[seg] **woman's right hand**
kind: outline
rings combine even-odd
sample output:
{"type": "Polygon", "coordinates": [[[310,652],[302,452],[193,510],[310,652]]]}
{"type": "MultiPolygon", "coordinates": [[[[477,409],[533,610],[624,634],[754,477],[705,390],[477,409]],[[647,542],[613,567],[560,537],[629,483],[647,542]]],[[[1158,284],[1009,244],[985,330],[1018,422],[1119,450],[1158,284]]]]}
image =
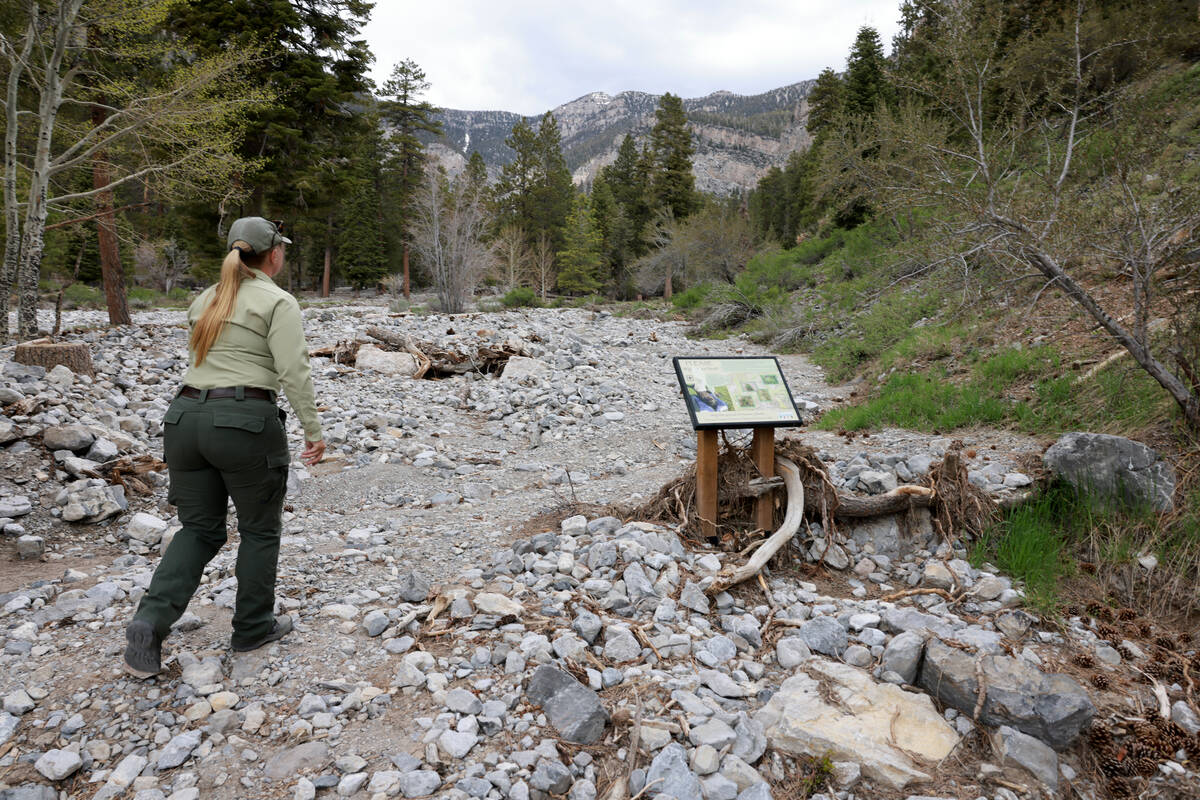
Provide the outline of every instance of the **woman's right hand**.
{"type": "Polygon", "coordinates": [[[304,464],[311,466],[319,462],[323,457],[325,450],[325,444],[323,439],[314,442],[306,441],[306,445],[301,455],[301,459],[304,464]]]}

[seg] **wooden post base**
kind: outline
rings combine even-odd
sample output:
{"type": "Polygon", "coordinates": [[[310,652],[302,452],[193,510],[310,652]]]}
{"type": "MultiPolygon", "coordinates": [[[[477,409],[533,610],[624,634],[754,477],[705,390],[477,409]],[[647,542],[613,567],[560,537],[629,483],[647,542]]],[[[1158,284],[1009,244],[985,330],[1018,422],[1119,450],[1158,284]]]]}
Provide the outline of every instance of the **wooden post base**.
{"type": "Polygon", "coordinates": [[[701,535],[706,538],[715,538],[717,534],[717,517],[718,513],[717,492],[718,430],[698,430],[696,504],[700,522],[701,535]]]}
{"type": "MultiPolygon", "coordinates": [[[[751,454],[762,478],[771,478],[775,475],[774,428],[755,428],[753,436],[751,454]]],[[[770,531],[774,529],[774,506],[773,493],[769,492],[758,497],[756,502],[755,517],[755,523],[757,528],[764,531],[770,531]]]]}

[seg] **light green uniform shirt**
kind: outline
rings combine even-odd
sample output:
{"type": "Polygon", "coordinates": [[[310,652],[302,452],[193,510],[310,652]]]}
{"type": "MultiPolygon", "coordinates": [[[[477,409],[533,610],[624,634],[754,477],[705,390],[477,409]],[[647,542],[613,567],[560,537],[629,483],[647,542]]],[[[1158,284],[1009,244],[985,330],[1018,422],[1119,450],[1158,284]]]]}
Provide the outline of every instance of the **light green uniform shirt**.
{"type": "MultiPolygon", "coordinates": [[[[292,407],[302,424],[306,441],[322,440],[322,430],[316,408],[311,372],[299,305],[292,295],[279,287],[260,270],[252,269],[253,276],[240,284],[233,313],[208,352],[203,364],[196,366],[194,352],[189,353],[190,366],[184,378],[185,384],[199,389],[244,386],[279,392],[281,385],[292,407]]],[[[207,289],[193,301],[188,312],[189,326],[193,329],[214,295],[216,286],[207,289]]]]}

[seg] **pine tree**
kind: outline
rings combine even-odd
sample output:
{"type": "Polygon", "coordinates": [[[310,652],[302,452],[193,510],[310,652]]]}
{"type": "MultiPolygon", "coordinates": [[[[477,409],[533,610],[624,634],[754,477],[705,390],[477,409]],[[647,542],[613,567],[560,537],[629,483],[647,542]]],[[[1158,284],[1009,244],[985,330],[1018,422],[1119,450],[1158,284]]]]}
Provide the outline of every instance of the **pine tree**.
{"type": "Polygon", "coordinates": [[[807,129],[814,138],[833,127],[844,110],[845,104],[845,83],[832,69],[826,68],[819,75],[807,97],[808,113],[807,129]]]}
{"type": "Polygon", "coordinates": [[[667,92],[660,100],[655,113],[656,123],[651,132],[652,170],[650,177],[651,194],[657,211],[667,210],[675,220],[683,220],[699,206],[692,169],[693,146],[682,99],[667,92]]]}
{"type": "Polygon", "coordinates": [[[888,102],[893,94],[891,85],[888,81],[885,68],[886,64],[881,40],[877,31],[869,26],[863,26],[859,30],[847,62],[845,90],[845,109],[848,114],[862,116],[873,114],[879,104],[888,102]]]}
{"type": "Polygon", "coordinates": [[[423,179],[424,146],[419,137],[421,133],[441,133],[441,123],[434,118],[439,109],[420,97],[431,87],[424,71],[410,58],[394,65],[390,78],[384,83],[381,93],[384,99],[381,104],[382,118],[388,124],[393,152],[391,169],[394,175],[390,182],[389,203],[389,249],[399,251],[399,267],[402,278],[402,289],[405,299],[411,295],[409,253],[412,236],[408,230],[415,195],[423,179]]]}
{"type": "Polygon", "coordinates": [[[481,189],[487,185],[488,177],[486,164],[483,157],[479,151],[473,151],[470,155],[465,168],[465,173],[469,182],[478,189],[481,189]]]}
{"type": "Polygon", "coordinates": [[[559,262],[558,285],[560,290],[569,294],[586,294],[594,292],[599,288],[602,259],[603,238],[587,195],[578,192],[575,196],[572,210],[567,219],[564,234],[564,248],[556,254],[559,262]]]}
{"type": "Polygon", "coordinates": [[[543,232],[549,236],[554,250],[562,249],[562,230],[571,207],[573,192],[571,177],[561,150],[561,138],[557,123],[548,112],[542,119],[536,132],[525,120],[518,122],[505,142],[514,152],[514,159],[504,167],[495,189],[495,206],[498,225],[513,224],[525,230],[532,246],[543,232]]]}
{"type": "Polygon", "coordinates": [[[357,288],[368,287],[378,282],[387,272],[385,248],[383,204],[380,189],[383,155],[383,144],[378,118],[373,114],[368,114],[349,132],[354,144],[349,170],[345,173],[344,188],[337,203],[337,265],[342,276],[357,288]]]}

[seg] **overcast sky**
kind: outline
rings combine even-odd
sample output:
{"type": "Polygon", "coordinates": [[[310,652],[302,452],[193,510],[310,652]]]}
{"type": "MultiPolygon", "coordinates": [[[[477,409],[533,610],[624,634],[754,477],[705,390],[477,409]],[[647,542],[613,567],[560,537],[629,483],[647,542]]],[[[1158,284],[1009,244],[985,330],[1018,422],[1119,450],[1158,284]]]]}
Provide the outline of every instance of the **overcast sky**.
{"type": "Polygon", "coordinates": [[[596,90],[611,94],[632,90],[697,97],[722,89],[742,94],[754,94],[816,76],[826,66],[841,70],[858,28],[868,24],[878,29],[888,50],[899,18],[899,0],[594,0],[587,2],[541,0],[378,0],[364,33],[377,60],[371,75],[380,86],[396,62],[411,57],[425,70],[432,86],[427,99],[441,107],[474,110],[502,110],[535,115],[596,90]]]}

